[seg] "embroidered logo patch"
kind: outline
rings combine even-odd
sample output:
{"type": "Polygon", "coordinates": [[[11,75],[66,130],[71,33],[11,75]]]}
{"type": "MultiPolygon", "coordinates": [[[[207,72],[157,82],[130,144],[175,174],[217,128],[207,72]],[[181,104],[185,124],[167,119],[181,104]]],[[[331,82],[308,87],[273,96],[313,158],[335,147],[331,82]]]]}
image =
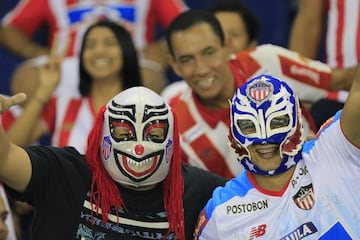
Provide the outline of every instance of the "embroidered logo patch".
{"type": "Polygon", "coordinates": [[[109,136],[105,136],[102,143],[102,153],[105,160],[107,160],[109,158],[111,151],[112,148],[112,144],[109,136]]]}
{"type": "Polygon", "coordinates": [[[263,77],[255,81],[247,87],[247,96],[253,100],[257,102],[262,102],[269,98],[269,97],[273,91],[273,85],[269,82],[265,81],[267,80],[267,78],[263,76],[263,77]]]}
{"type": "Polygon", "coordinates": [[[309,184],[309,185],[301,187],[297,193],[293,196],[293,199],[297,206],[302,209],[306,210],[310,210],[313,207],[315,199],[314,200],[314,195],[313,188],[312,184],[309,184]]]}
{"type": "Polygon", "coordinates": [[[172,153],[174,150],[173,151],[174,146],[173,145],[173,141],[170,139],[166,145],[166,163],[169,163],[172,157],[172,153]]]}

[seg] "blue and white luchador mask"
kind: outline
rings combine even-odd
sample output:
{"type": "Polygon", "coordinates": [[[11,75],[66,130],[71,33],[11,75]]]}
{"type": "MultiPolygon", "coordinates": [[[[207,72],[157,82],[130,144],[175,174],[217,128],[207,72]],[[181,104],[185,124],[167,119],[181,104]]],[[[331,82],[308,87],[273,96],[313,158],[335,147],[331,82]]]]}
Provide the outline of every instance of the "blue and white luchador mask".
{"type": "Polygon", "coordinates": [[[268,75],[261,75],[252,79],[246,83],[236,91],[231,102],[231,134],[230,138],[232,146],[238,154],[238,159],[246,169],[255,173],[265,175],[275,175],[283,172],[295,165],[301,156],[300,150],[304,141],[303,130],[301,120],[301,111],[298,100],[295,96],[292,90],[285,82],[268,75]],[[265,171],[253,164],[250,158],[248,148],[252,144],[278,144],[280,149],[280,153],[283,160],[278,168],[270,171],[265,171]]]}
{"type": "Polygon", "coordinates": [[[150,185],[158,183],[164,180],[168,174],[173,153],[173,136],[174,118],[170,108],[160,96],[151,90],[143,87],[134,87],[123,91],[115,97],[107,105],[104,115],[103,134],[101,146],[101,158],[106,170],[113,179],[122,184],[137,187],[150,185]]]}

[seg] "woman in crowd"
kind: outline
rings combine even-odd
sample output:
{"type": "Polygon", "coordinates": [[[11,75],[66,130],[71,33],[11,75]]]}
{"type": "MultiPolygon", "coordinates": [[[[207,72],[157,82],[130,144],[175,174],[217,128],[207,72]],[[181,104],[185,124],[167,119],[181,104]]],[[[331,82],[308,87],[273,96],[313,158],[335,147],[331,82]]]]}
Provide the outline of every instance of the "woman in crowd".
{"type": "MultiPolygon", "coordinates": [[[[52,95],[59,82],[60,78],[60,68],[63,55],[58,53],[53,50],[48,63],[39,69],[39,83],[36,90],[27,103],[26,108],[31,108],[31,111],[24,113],[12,127],[15,131],[13,133],[19,136],[11,139],[16,143],[22,145],[27,145],[33,143],[46,134],[49,134],[51,138],[51,145],[58,146],[64,146],[69,145],[73,146],[83,154],[86,150],[86,139],[94,121],[95,115],[99,108],[107,102],[114,96],[121,91],[130,87],[142,85],[137,54],[131,36],[128,31],[118,24],[108,21],[102,21],[94,24],[88,28],[84,35],[80,53],[79,72],[80,79],[79,90],[81,96],[75,97],[65,95],[52,95]],[[40,113],[42,121],[37,121],[40,113]]],[[[57,49],[57,43],[55,43],[52,49],[57,49]]]]}

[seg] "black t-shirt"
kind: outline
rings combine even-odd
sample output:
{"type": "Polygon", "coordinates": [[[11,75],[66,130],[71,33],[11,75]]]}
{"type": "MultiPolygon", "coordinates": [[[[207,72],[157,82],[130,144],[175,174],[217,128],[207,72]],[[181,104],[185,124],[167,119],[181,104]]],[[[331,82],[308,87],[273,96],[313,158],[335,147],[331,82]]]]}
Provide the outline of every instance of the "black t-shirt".
{"type": "MultiPolygon", "coordinates": [[[[92,212],[89,197],[92,176],[90,170],[85,162],[85,158],[72,147],[59,148],[40,146],[31,146],[25,148],[30,156],[32,164],[32,176],[26,191],[20,196],[13,192],[11,194],[20,200],[28,202],[34,207],[34,215],[32,231],[32,239],[36,240],[93,239],[104,239],[108,240],[119,239],[159,239],[167,232],[168,224],[166,215],[163,205],[163,196],[161,184],[148,191],[136,191],[118,186],[128,211],[118,208],[119,222],[117,225],[116,209],[111,208],[108,222],[102,223],[102,216],[92,212]]],[[[199,168],[183,165],[182,172],[184,179],[184,193],[183,198],[185,229],[186,239],[191,239],[199,212],[211,196],[212,192],[216,186],[225,185],[225,179],[199,168]]],[[[174,235],[170,235],[167,239],[174,239],[174,235]]]]}

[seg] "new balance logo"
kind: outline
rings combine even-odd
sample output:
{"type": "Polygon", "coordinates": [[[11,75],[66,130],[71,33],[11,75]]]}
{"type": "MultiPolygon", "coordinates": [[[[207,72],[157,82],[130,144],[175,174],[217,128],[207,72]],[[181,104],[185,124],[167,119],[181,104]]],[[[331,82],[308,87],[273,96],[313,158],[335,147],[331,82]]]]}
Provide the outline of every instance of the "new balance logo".
{"type": "Polygon", "coordinates": [[[250,235],[249,240],[254,240],[252,239],[258,238],[264,235],[265,235],[266,231],[266,224],[263,224],[256,227],[253,227],[251,230],[251,231],[250,235]]]}

